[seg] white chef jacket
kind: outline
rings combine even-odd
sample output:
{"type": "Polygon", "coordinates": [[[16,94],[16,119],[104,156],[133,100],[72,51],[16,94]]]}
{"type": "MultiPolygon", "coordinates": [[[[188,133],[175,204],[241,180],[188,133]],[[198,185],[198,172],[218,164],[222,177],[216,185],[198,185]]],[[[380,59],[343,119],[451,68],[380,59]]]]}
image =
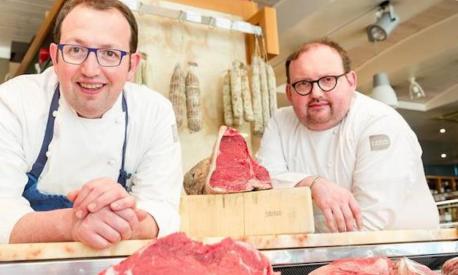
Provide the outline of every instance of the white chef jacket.
{"type": "MultiPolygon", "coordinates": [[[[323,131],[312,131],[303,126],[297,118],[291,106],[279,109],[271,119],[264,133],[257,156],[258,161],[270,172],[274,187],[291,187],[306,177],[318,175],[334,182],[338,185],[352,192],[362,211],[364,230],[419,229],[439,228],[439,219],[437,209],[426,182],[421,157],[422,151],[416,136],[402,117],[394,109],[355,91],[350,109],[345,118],[334,128],[323,131]]],[[[314,207],[316,232],[328,232],[324,216],[316,206],[314,207]]]]}
{"type": "MultiPolygon", "coordinates": [[[[145,87],[132,83],[125,83],[124,92],[128,108],[128,124],[125,165],[126,172],[133,175],[127,182],[127,186],[131,187],[131,194],[137,199],[137,207],[146,211],[154,217],[159,227],[159,235],[163,236],[179,229],[178,205],[183,175],[181,159],[181,150],[177,135],[175,117],[170,102],[160,94],[145,87]]],[[[38,75],[25,75],[14,78],[0,86],[0,243],[7,243],[14,226],[21,217],[33,210],[22,194],[28,180],[26,173],[30,171],[38,155],[43,141],[50,104],[58,81],[53,69],[51,68],[38,75]]],[[[117,180],[122,158],[122,148],[124,140],[125,118],[122,109],[122,96],[119,96],[113,107],[99,119],[87,119],[79,117],[61,95],[58,109],[55,113],[54,135],[47,152],[48,159],[38,182],[38,190],[43,193],[65,195],[69,192],[96,178],[107,177],[117,180]]]]}

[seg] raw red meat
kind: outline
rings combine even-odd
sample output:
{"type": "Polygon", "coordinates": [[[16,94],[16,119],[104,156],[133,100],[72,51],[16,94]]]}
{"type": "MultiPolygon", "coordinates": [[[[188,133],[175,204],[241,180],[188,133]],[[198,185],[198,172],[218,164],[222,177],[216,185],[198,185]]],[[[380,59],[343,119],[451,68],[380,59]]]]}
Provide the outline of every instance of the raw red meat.
{"type": "Polygon", "coordinates": [[[409,259],[405,257],[403,257],[396,263],[397,269],[397,274],[400,275],[436,275],[438,274],[432,271],[426,266],[409,259]]]}
{"type": "Polygon", "coordinates": [[[227,238],[219,243],[211,245],[205,245],[199,242],[193,241],[186,237],[185,233],[174,233],[158,240],[154,243],[138,251],[134,254],[116,265],[103,271],[98,275],[140,275],[149,274],[172,275],[211,275],[227,275],[231,274],[250,275],[265,275],[276,274],[273,270],[267,258],[254,248],[247,244],[227,238]]]}
{"type": "Polygon", "coordinates": [[[245,140],[236,129],[223,126],[220,129],[218,139],[213,154],[209,172],[205,188],[206,193],[226,193],[241,192],[264,189],[272,189],[270,176],[267,170],[256,162],[251,156],[245,140]]]}
{"type": "Polygon", "coordinates": [[[443,264],[442,269],[442,274],[445,275],[458,275],[458,257],[454,257],[454,258],[448,260],[443,264]]]}
{"type": "Polygon", "coordinates": [[[395,265],[389,258],[383,257],[369,257],[367,258],[352,258],[337,260],[327,265],[314,270],[308,274],[313,275],[378,275],[396,275],[396,269],[395,265]]]}

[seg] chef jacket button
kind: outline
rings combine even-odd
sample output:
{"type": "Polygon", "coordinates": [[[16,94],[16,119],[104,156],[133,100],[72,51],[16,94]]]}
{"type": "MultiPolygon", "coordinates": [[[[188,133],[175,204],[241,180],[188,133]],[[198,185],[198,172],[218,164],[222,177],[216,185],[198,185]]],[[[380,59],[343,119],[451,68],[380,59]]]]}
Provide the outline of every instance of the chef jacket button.
{"type": "Polygon", "coordinates": [[[122,119],[121,118],[117,118],[115,121],[116,124],[121,124],[122,123],[122,119]]]}
{"type": "Polygon", "coordinates": [[[48,159],[51,155],[50,151],[47,151],[46,153],[46,157],[48,157],[48,159]]]}
{"type": "Polygon", "coordinates": [[[52,114],[53,117],[56,117],[58,113],[57,111],[53,111],[52,114]]]}
{"type": "Polygon", "coordinates": [[[112,159],[108,161],[108,165],[113,166],[115,165],[115,160],[112,159]]]}

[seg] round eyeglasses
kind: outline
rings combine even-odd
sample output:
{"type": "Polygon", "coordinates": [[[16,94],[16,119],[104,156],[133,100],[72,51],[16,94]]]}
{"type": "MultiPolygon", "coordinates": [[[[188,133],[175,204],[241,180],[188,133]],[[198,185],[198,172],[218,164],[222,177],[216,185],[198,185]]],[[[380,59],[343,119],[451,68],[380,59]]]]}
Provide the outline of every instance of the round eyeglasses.
{"type": "Polygon", "coordinates": [[[130,53],[122,50],[102,48],[91,48],[78,45],[66,44],[58,44],[58,49],[60,49],[62,53],[62,57],[65,62],[70,64],[79,65],[83,63],[88,57],[91,52],[95,54],[98,64],[105,67],[114,67],[119,66],[121,62],[123,57],[130,53]]]}
{"type": "Polygon", "coordinates": [[[293,83],[291,85],[295,91],[297,93],[302,96],[304,96],[309,95],[312,91],[314,82],[315,83],[317,83],[318,87],[324,92],[328,92],[332,90],[336,87],[338,80],[340,77],[345,75],[347,74],[346,72],[340,75],[334,75],[324,76],[316,80],[311,81],[307,80],[300,80],[293,83]]]}

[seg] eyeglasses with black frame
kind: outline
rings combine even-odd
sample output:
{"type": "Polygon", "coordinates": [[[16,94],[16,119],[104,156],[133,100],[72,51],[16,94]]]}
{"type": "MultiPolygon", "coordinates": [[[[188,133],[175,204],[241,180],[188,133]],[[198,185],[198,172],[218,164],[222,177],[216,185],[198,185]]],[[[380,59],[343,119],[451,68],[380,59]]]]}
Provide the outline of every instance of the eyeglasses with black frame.
{"type": "Polygon", "coordinates": [[[307,80],[300,80],[293,83],[291,85],[295,91],[297,93],[302,96],[306,96],[310,94],[312,91],[314,82],[315,83],[317,83],[318,87],[324,92],[328,92],[334,89],[336,86],[339,78],[347,74],[349,72],[345,72],[345,73],[338,75],[332,75],[324,76],[316,80],[311,81],[307,80]]]}
{"type": "Polygon", "coordinates": [[[58,44],[58,49],[61,50],[64,62],[75,65],[79,65],[83,63],[88,57],[91,52],[95,54],[98,64],[104,67],[114,67],[119,66],[124,56],[128,55],[131,53],[121,50],[117,49],[103,48],[95,48],[85,47],[80,45],[66,44],[58,44]]]}

